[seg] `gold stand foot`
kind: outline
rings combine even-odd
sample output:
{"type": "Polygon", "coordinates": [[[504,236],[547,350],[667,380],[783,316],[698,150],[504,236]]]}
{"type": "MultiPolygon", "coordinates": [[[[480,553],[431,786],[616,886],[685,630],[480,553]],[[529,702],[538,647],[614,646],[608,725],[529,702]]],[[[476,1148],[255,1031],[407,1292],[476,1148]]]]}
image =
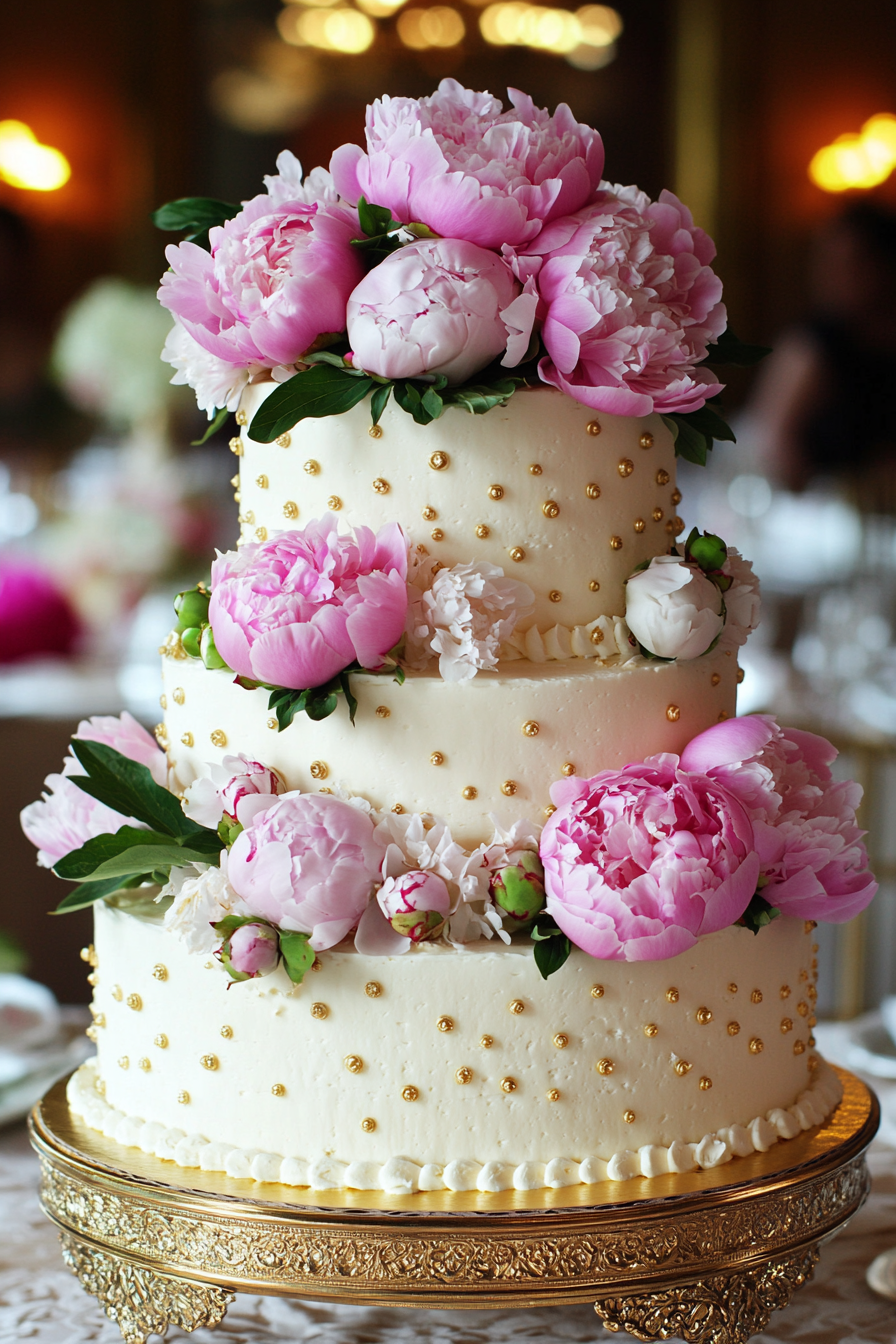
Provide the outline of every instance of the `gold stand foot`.
{"type": "Polygon", "coordinates": [[[735,1269],[687,1284],[673,1286],[639,1296],[608,1298],[598,1302],[594,1308],[606,1328],[613,1333],[624,1330],[642,1342],[680,1337],[689,1344],[744,1344],[767,1325],[772,1312],[786,1306],[796,1290],[811,1278],[819,1256],[818,1245],[813,1245],[789,1256],[768,1261],[753,1269],[735,1269]]]}
{"type": "Polygon", "coordinates": [[[63,1256],[85,1290],[96,1297],[110,1319],[117,1323],[126,1344],[145,1344],[150,1334],[165,1335],[169,1324],[175,1324],[188,1333],[202,1326],[214,1327],[221,1322],[235,1295],[218,1287],[162,1275],[85,1244],[66,1232],[60,1232],[63,1256]]]}

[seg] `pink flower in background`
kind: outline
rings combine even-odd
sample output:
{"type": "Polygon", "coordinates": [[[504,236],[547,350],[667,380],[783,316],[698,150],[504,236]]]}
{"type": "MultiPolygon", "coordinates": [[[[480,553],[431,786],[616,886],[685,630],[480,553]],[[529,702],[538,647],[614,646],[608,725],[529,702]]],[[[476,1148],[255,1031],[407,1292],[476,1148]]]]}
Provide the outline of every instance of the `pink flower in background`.
{"type": "MultiPolygon", "coordinates": [[[[109,746],[124,756],[148,767],[155,782],[163,787],[167,785],[167,758],[152,735],[128,712],[124,711],[120,716],[94,716],[80,722],[74,737],[78,739],[100,743],[109,746]]],[[[64,767],[64,775],[84,774],[83,769],[73,756],[67,756],[64,767]]]]}
{"type": "Polygon", "coordinates": [[[4,556],[0,562],[0,664],[11,663],[21,659],[46,655],[70,656],[81,632],[80,622],[68,599],[48,574],[31,560],[21,557],[4,556]]]}
{"type": "Polygon", "coordinates": [[[676,756],[666,755],[616,771],[605,771],[588,780],[570,779],[553,784],[550,795],[557,808],[544,827],[540,843],[548,911],[571,941],[594,958],[649,961],[675,956],[693,946],[699,936],[728,926],[740,917],[755,892],[759,869],[750,820],[741,802],[720,782],[679,769],[676,756]]]}
{"type": "Polygon", "coordinates": [[[492,252],[461,239],[445,238],[411,244],[391,254],[370,272],[352,292],[347,306],[347,330],[355,365],[385,378],[414,378],[426,374],[444,374],[450,383],[461,383],[506,351],[502,364],[515,366],[526,354],[535,314],[535,295],[522,294],[509,266],[492,252]]]}
{"type": "Polygon", "coordinates": [[[513,262],[519,276],[536,277],[544,315],[543,338],[549,356],[539,364],[541,378],[594,409],[627,416],[694,411],[722,388],[714,374],[698,364],[727,325],[721,283],[710,267],[716,251],[710,237],[694,225],[689,210],[666,190],[655,203],[634,187],[605,186],[594,201],[568,218],[555,220],[513,262]]]}
{"type": "MultiPolygon", "coordinates": [[[[159,299],[200,347],[229,368],[250,369],[294,364],[320,334],[344,330],[346,299],[363,274],[362,262],[350,243],[360,233],[356,211],[336,201],[326,174],[312,174],[303,187],[300,183],[301,166],[290,156],[279,156],[280,177],[268,179],[268,191],[247,202],[240,213],[220,227],[210,230],[211,253],[189,241],[165,249],[171,270],[162,277],[159,299]]],[[[202,383],[208,398],[210,371],[179,347],[180,371],[192,386],[202,383]]],[[[219,366],[213,376],[229,386],[227,371],[219,366]]]]}
{"type": "Polygon", "coordinates": [[[339,194],[355,203],[362,194],[370,202],[389,208],[401,222],[422,222],[440,236],[465,239],[486,248],[499,249],[503,244],[518,245],[536,237],[545,221],[573,212],[586,202],[600,182],[604,158],[600,135],[575,121],[568,107],[561,103],[552,117],[518,90],[508,90],[512,110],[504,113],[501,103],[489,94],[467,90],[453,79],[443,79],[434,95],[420,99],[384,97],[367,108],[367,154],[356,145],[344,145],[334,153],[330,165],[339,194]]]}
{"type": "Polygon", "coordinates": [[[328,514],[304,527],[217,557],[212,567],[209,618],[218,652],[232,669],[244,676],[281,687],[303,689],[322,685],[355,661],[365,668],[378,668],[403,631],[407,605],[407,542],[398,524],[387,525],[376,536],[369,528],[357,527],[354,537],[338,535],[335,516],[328,514]]]}
{"type": "Polygon", "coordinates": [[[311,933],[310,944],[317,952],[335,945],[350,933],[363,914],[378,878],[386,847],[375,838],[373,822],[362,811],[333,796],[289,792],[253,820],[236,840],[227,859],[227,873],[230,884],[252,911],[282,929],[311,933]]]}
{"type": "Polygon", "coordinates": [[[184,813],[198,823],[213,829],[217,828],[223,815],[245,827],[257,813],[271,806],[279,791],[280,781],[273,770],[243,755],[226,755],[220,765],[210,764],[208,776],[199,779],[187,788],[184,803],[184,813]]]}
{"type": "Polygon", "coordinates": [[[691,741],[682,756],[682,769],[699,769],[722,783],[740,798],[752,820],[765,883],[760,891],[764,899],[787,915],[838,923],[850,919],[868,905],[877,889],[855,814],[862,797],[862,786],[850,781],[834,782],[829,766],[839,753],[828,741],[814,734],[778,726],[772,716],[750,716],[715,725],[691,741]]]}

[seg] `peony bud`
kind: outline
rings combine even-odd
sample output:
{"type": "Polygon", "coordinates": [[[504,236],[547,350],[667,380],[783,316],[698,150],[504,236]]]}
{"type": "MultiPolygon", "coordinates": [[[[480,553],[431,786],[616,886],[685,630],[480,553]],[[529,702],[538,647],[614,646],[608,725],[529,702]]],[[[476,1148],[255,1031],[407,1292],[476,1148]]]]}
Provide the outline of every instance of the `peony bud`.
{"type": "Polygon", "coordinates": [[[278,931],[272,926],[263,922],[244,922],[232,930],[215,954],[222,963],[233,980],[240,981],[266,975],[275,970],[280,959],[278,931]]]}
{"type": "Polygon", "coordinates": [[[180,633],[207,623],[210,596],[203,586],[199,585],[192,589],[183,591],[177,594],[174,600],[174,609],[178,619],[176,629],[180,633]]]}
{"type": "Polygon", "coordinates": [[[431,938],[443,926],[451,904],[448,888],[442,878],[432,873],[412,870],[396,878],[387,878],[377,894],[377,902],[395,932],[415,943],[431,938]]]}
{"type": "Polygon", "coordinates": [[[542,910],[545,902],[544,869],[538,854],[531,851],[518,851],[514,862],[495,872],[490,881],[490,893],[496,905],[512,918],[515,927],[522,927],[530,923],[542,910]]]}
{"type": "Polygon", "coordinates": [[[717,585],[697,566],[687,563],[677,556],[661,555],[653,558],[648,567],[633,574],[626,582],[626,623],[643,650],[662,659],[695,658],[707,651],[719,635],[724,625],[722,596],[717,585]]]}
{"type": "Polygon", "coordinates": [[[213,631],[210,625],[206,625],[202,630],[199,645],[200,656],[207,669],[214,670],[227,668],[227,664],[216,649],[213,631]]]}

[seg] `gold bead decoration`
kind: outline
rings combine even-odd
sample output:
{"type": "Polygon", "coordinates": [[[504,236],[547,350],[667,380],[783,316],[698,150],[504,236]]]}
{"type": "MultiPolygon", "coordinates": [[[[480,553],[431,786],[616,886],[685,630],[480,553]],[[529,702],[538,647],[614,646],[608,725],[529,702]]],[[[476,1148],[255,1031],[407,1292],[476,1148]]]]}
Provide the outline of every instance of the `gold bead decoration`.
{"type": "Polygon", "coordinates": [[[806,1048],[805,1042],[799,1039],[794,1041],[793,1052],[796,1055],[803,1054],[806,1048]]]}
{"type": "Polygon", "coordinates": [[[602,427],[597,419],[586,423],[586,433],[590,436],[598,436],[601,432],[602,427]]]}
{"type": "Polygon", "coordinates": [[[283,1097],[286,1093],[286,1087],[281,1083],[274,1083],[271,1088],[271,1094],[275,1097],[283,1097]]]}
{"type": "Polygon", "coordinates": [[[542,506],[542,512],[545,517],[550,519],[554,519],[558,517],[560,513],[560,508],[558,503],[553,500],[547,500],[542,506]]]}
{"type": "Polygon", "coordinates": [[[151,1061],[146,1057],[141,1057],[138,1061],[138,1067],[143,1071],[148,1073],[151,1069],[151,1061]]]}
{"type": "Polygon", "coordinates": [[[311,1016],[315,1019],[320,1020],[326,1019],[329,1014],[329,1009],[327,1005],[321,1002],[314,1002],[311,1007],[310,1012],[311,1016]]]}
{"type": "Polygon", "coordinates": [[[105,1096],[106,1090],[106,1085],[105,1080],[97,1077],[95,1084],[94,1084],[97,1094],[101,1096],[105,1096]]]}
{"type": "Polygon", "coordinates": [[[699,1081],[699,1087],[701,1091],[709,1091],[712,1087],[712,1080],[706,1076],[702,1076],[699,1081]]]}
{"type": "Polygon", "coordinates": [[[620,477],[625,478],[629,477],[633,472],[634,468],[634,464],[631,459],[623,458],[619,462],[617,468],[620,477]]]}
{"type": "Polygon", "coordinates": [[[368,429],[368,434],[371,438],[376,439],[382,438],[384,432],[381,426],[377,425],[371,425],[368,429]]]}
{"type": "Polygon", "coordinates": [[[636,1117],[635,1112],[629,1109],[625,1111],[624,1110],[622,1118],[626,1124],[631,1124],[635,1123],[636,1117]]]}
{"type": "Polygon", "coordinates": [[[432,454],[429,459],[429,466],[434,470],[439,471],[447,469],[450,464],[450,459],[448,454],[441,451],[437,451],[432,454]]]}
{"type": "Polygon", "coordinates": [[[123,998],[123,991],[119,985],[115,985],[112,987],[111,994],[112,998],[117,1002],[121,1002],[123,998]]]}
{"type": "Polygon", "coordinates": [[[134,1011],[142,1011],[143,1003],[141,996],[136,993],[130,993],[125,1000],[126,1006],[127,1006],[134,1011]]]}
{"type": "Polygon", "coordinates": [[[206,1054],[201,1057],[200,1062],[203,1068],[209,1071],[215,1071],[219,1066],[219,1059],[213,1054],[206,1054]]]}
{"type": "Polygon", "coordinates": [[[487,1033],[481,1036],[479,1043],[482,1049],[487,1049],[492,1048],[494,1041],[493,1037],[487,1033]]]}
{"type": "Polygon", "coordinates": [[[471,785],[465,786],[462,791],[462,795],[465,800],[470,801],[474,800],[478,795],[478,791],[476,787],[471,785]]]}
{"type": "Polygon", "coordinates": [[[279,728],[278,720],[274,717],[270,717],[266,720],[268,729],[275,730],[279,728]]]}
{"type": "Polygon", "coordinates": [[[558,590],[551,590],[549,593],[549,600],[553,603],[559,603],[562,599],[562,592],[558,590]]]}
{"type": "Polygon", "coordinates": [[[152,969],[152,977],[158,981],[163,982],[168,979],[168,970],[162,963],[156,963],[152,969]]]}
{"type": "Polygon", "coordinates": [[[473,1075],[473,1070],[466,1066],[460,1066],[455,1072],[455,1081],[461,1085],[465,1085],[472,1081],[473,1075]]]}
{"type": "Polygon", "coordinates": [[[299,516],[299,510],[298,506],[294,501],[288,500],[283,504],[283,516],[289,520],[296,520],[299,516]]]}
{"type": "Polygon", "coordinates": [[[188,1105],[190,1102],[190,1096],[189,1091],[183,1090],[177,1093],[177,1103],[183,1105],[188,1105]]]}
{"type": "Polygon", "coordinates": [[[817,990],[814,985],[809,984],[806,989],[807,997],[814,1003],[817,998],[817,990]]]}
{"type": "Polygon", "coordinates": [[[793,1023],[792,1018],[786,1017],[781,1020],[780,1029],[782,1034],[788,1034],[793,1028],[793,1023]]]}
{"type": "Polygon", "coordinates": [[[665,710],[666,717],[669,722],[677,722],[680,718],[680,707],[674,704],[669,704],[665,710]]]}
{"type": "Polygon", "coordinates": [[[490,533],[490,529],[487,524],[481,523],[476,526],[475,530],[475,534],[478,539],[485,539],[489,537],[490,533]]]}
{"type": "Polygon", "coordinates": [[[682,1077],[692,1070],[692,1065],[683,1059],[675,1060],[673,1067],[675,1074],[682,1077]]]}
{"type": "Polygon", "coordinates": [[[168,706],[167,696],[163,693],[159,698],[159,702],[160,706],[163,710],[166,710],[168,706]]]}
{"type": "Polygon", "coordinates": [[[159,1033],[153,1038],[153,1043],[157,1048],[166,1049],[169,1043],[167,1035],[163,1033],[159,1033]]]}
{"type": "Polygon", "coordinates": [[[418,1088],[412,1085],[408,1085],[403,1088],[401,1093],[402,1099],[408,1102],[416,1101],[419,1097],[419,1092],[418,1088]]]}
{"type": "Polygon", "coordinates": [[[635,533],[640,534],[644,532],[646,528],[646,523],[644,519],[639,517],[634,521],[633,526],[635,533]]]}
{"type": "Polygon", "coordinates": [[[501,1081],[501,1090],[505,1093],[511,1093],[517,1090],[518,1084],[516,1080],[512,1077],[504,1077],[501,1081]]]}
{"type": "Polygon", "coordinates": [[[521,1015],[525,1010],[525,1004],[522,1000],[516,999],[508,1003],[508,1011],[514,1015],[521,1015]]]}
{"type": "Polygon", "coordinates": [[[680,997],[678,988],[672,987],[666,990],[665,997],[668,1003],[677,1003],[680,997]]]}
{"type": "Polygon", "coordinates": [[[360,1125],[363,1132],[367,1133],[371,1133],[375,1131],[377,1127],[376,1121],[371,1117],[367,1117],[361,1120],[360,1125]]]}
{"type": "Polygon", "coordinates": [[[721,681],[721,676],[718,672],[714,672],[711,677],[711,686],[718,686],[721,681]]]}
{"type": "Polygon", "coordinates": [[[242,426],[248,425],[249,421],[248,415],[245,410],[241,409],[236,412],[235,417],[236,423],[242,426]]]}
{"type": "MultiPolygon", "coordinates": [[[[93,1018],[93,1025],[98,1028],[104,1028],[106,1025],[106,1019],[105,1014],[96,1010],[91,1004],[90,1008],[93,1018]]],[[[814,1026],[814,1019],[812,1024],[814,1026]]]]}
{"type": "Polygon", "coordinates": [[[389,493],[391,487],[388,481],[383,478],[375,478],[372,484],[372,488],[377,494],[384,495],[389,493]]]}
{"type": "Polygon", "coordinates": [[[799,980],[804,983],[808,981],[808,974],[805,969],[801,969],[799,973],[799,980]]]}
{"type": "Polygon", "coordinates": [[[652,510],[652,515],[653,521],[657,522],[661,521],[664,515],[664,510],[658,506],[652,510]]]}
{"type": "Polygon", "coordinates": [[[549,804],[544,807],[543,812],[544,816],[548,818],[553,815],[556,811],[556,806],[552,804],[549,804]]]}
{"type": "Polygon", "coordinates": [[[444,764],[445,758],[443,752],[435,751],[430,754],[430,763],[434,766],[440,766],[444,764]]]}
{"type": "Polygon", "coordinates": [[[808,1004],[804,1001],[800,1001],[797,1005],[797,1011],[800,1016],[804,1017],[808,1016],[809,1012],[808,1004]]]}
{"type": "Polygon", "coordinates": [[[727,1025],[727,1033],[731,1036],[736,1036],[740,1031],[740,1024],[736,1021],[730,1021],[727,1025]]]}
{"type": "Polygon", "coordinates": [[[431,540],[438,542],[444,540],[444,531],[438,527],[431,530],[431,540]]]}
{"type": "Polygon", "coordinates": [[[575,775],[576,771],[575,765],[571,762],[567,761],[561,766],[561,775],[568,777],[575,775]]]}
{"type": "Polygon", "coordinates": [[[127,1070],[129,1067],[129,1057],[126,1055],[120,1056],[117,1062],[119,1067],[123,1070],[127,1070]]]}
{"type": "Polygon", "coordinates": [[[183,705],[185,701],[185,690],[181,687],[175,687],[172,693],[172,698],[177,705],[183,705]]]}
{"type": "Polygon", "coordinates": [[[552,1041],[552,1043],[556,1049],[564,1049],[568,1047],[569,1043],[569,1036],[565,1033],[559,1032],[554,1034],[552,1041]]]}
{"type": "Polygon", "coordinates": [[[782,985],[780,991],[780,999],[785,1000],[791,995],[791,988],[787,985],[782,985]]]}
{"type": "Polygon", "coordinates": [[[533,476],[541,476],[543,473],[543,469],[541,465],[536,463],[537,464],[531,464],[528,469],[529,473],[533,476]]]}
{"type": "Polygon", "coordinates": [[[94,972],[91,972],[86,978],[89,985],[95,986],[98,982],[98,975],[94,972]]]}
{"type": "Polygon", "coordinates": [[[646,450],[652,447],[654,443],[654,436],[648,431],[646,431],[640,435],[639,442],[639,447],[646,450]]]}
{"type": "Polygon", "coordinates": [[[734,994],[738,993],[738,987],[736,983],[730,982],[727,988],[729,993],[734,994]]]}
{"type": "Polygon", "coordinates": [[[261,489],[269,489],[269,479],[267,475],[263,473],[256,477],[256,485],[261,489]]]}
{"type": "Polygon", "coordinates": [[[160,723],[154,726],[153,731],[157,741],[163,750],[167,748],[168,742],[166,728],[164,723],[160,723]]]}
{"type": "Polygon", "coordinates": [[[385,719],[391,717],[391,711],[386,705],[378,705],[375,710],[375,715],[381,719],[385,719]]]}
{"type": "Polygon", "coordinates": [[[330,495],[327,500],[327,508],[332,511],[338,511],[342,509],[343,505],[342,499],[336,495],[330,495]]]}
{"type": "Polygon", "coordinates": [[[243,456],[243,444],[241,438],[237,436],[230,439],[229,442],[229,448],[236,456],[243,456]]]}
{"type": "Polygon", "coordinates": [[[551,1088],[546,1093],[546,1099],[550,1102],[555,1102],[559,1100],[561,1095],[559,1090],[555,1088],[551,1088]]]}
{"type": "Polygon", "coordinates": [[[210,735],[210,740],[213,745],[219,748],[225,747],[227,743],[227,737],[225,732],[221,729],[215,729],[210,735]]]}
{"type": "Polygon", "coordinates": [[[591,987],[590,993],[592,998],[598,999],[603,998],[605,991],[603,986],[597,983],[591,987]]]}
{"type": "Polygon", "coordinates": [[[371,981],[366,983],[365,988],[365,994],[371,998],[376,998],[381,996],[383,992],[382,986],[377,982],[371,981]]]}
{"type": "Polygon", "coordinates": [[[508,552],[510,558],[513,562],[520,563],[525,559],[526,552],[521,546],[516,546],[512,548],[508,552]]]}
{"type": "Polygon", "coordinates": [[[649,1038],[655,1037],[658,1033],[658,1026],[654,1023],[649,1023],[644,1025],[644,1035],[649,1038]]]}
{"type": "Polygon", "coordinates": [[[514,796],[517,793],[518,787],[517,783],[513,780],[504,780],[501,786],[501,791],[503,795],[510,797],[514,796]]]}
{"type": "Polygon", "coordinates": [[[699,1007],[696,1013],[696,1020],[699,1025],[708,1025],[713,1019],[713,1013],[708,1007],[699,1007]]]}
{"type": "Polygon", "coordinates": [[[318,780],[322,780],[328,777],[329,771],[328,767],[325,762],[318,760],[314,760],[310,766],[309,771],[313,779],[318,780]]]}
{"type": "Polygon", "coordinates": [[[680,489],[676,488],[673,492],[671,496],[671,503],[676,506],[681,502],[682,498],[682,494],[680,489]]]}
{"type": "Polygon", "coordinates": [[[609,542],[611,549],[616,551],[621,550],[623,546],[623,541],[621,537],[617,535],[612,535],[609,542]]]}
{"type": "Polygon", "coordinates": [[[85,1036],[94,1043],[98,1040],[98,1035],[95,1023],[91,1023],[85,1030],[85,1036]]]}
{"type": "Polygon", "coordinates": [[[742,667],[738,667],[736,673],[736,684],[742,684],[745,678],[745,671],[742,667]]]}
{"type": "Polygon", "coordinates": [[[220,1034],[223,1039],[232,1039],[233,1035],[233,1030],[231,1026],[227,1025],[223,1025],[220,1030],[220,1034]]]}
{"type": "Polygon", "coordinates": [[[593,592],[597,592],[600,588],[600,583],[596,580],[590,580],[589,583],[589,591],[593,592]]]}
{"type": "Polygon", "coordinates": [[[499,484],[492,484],[489,488],[487,492],[489,498],[494,501],[500,501],[505,496],[505,491],[503,486],[499,484]]]}
{"type": "Polygon", "coordinates": [[[291,444],[291,435],[287,432],[277,437],[275,440],[276,445],[284,449],[289,448],[291,444]]]}
{"type": "Polygon", "coordinates": [[[585,487],[585,493],[587,498],[593,500],[600,498],[601,494],[601,489],[598,483],[587,483],[585,487]]]}
{"type": "Polygon", "coordinates": [[[662,468],[657,471],[655,478],[656,484],[663,486],[669,483],[670,475],[668,471],[662,468]]]}
{"type": "Polygon", "coordinates": [[[448,1016],[441,1016],[437,1022],[437,1029],[442,1033],[446,1033],[451,1032],[454,1028],[454,1022],[452,1018],[448,1016]]]}
{"type": "Polygon", "coordinates": [[[403,814],[405,809],[400,803],[397,803],[392,806],[391,811],[396,814],[403,814]]]}
{"type": "Polygon", "coordinates": [[[307,475],[315,475],[319,474],[321,469],[319,462],[313,459],[310,459],[303,464],[303,469],[307,475]]]}
{"type": "Polygon", "coordinates": [[[603,630],[597,625],[591,632],[589,637],[591,642],[596,645],[598,645],[606,640],[603,630]]]}
{"type": "Polygon", "coordinates": [[[523,722],[522,729],[523,736],[524,735],[531,738],[537,736],[540,730],[540,726],[537,721],[530,720],[523,722]]]}
{"type": "Polygon", "coordinates": [[[612,1074],[614,1070],[614,1064],[612,1060],[608,1058],[602,1058],[596,1063],[595,1068],[599,1075],[604,1076],[608,1076],[612,1074]]]}
{"type": "Polygon", "coordinates": [[[260,542],[264,542],[268,537],[267,528],[263,526],[259,526],[255,531],[256,539],[260,542]]]}
{"type": "Polygon", "coordinates": [[[727,711],[722,710],[717,717],[717,721],[722,722],[727,720],[729,716],[727,711]]]}
{"type": "Polygon", "coordinates": [[[749,1050],[751,1054],[758,1055],[764,1050],[764,1044],[760,1037],[752,1037],[749,1043],[749,1050]]]}
{"type": "Polygon", "coordinates": [[[187,731],[181,735],[181,743],[187,747],[193,747],[194,743],[194,737],[191,731],[187,731]]]}
{"type": "Polygon", "coordinates": [[[358,1055],[349,1055],[344,1058],[344,1064],[347,1070],[353,1074],[357,1074],[361,1072],[363,1068],[363,1061],[358,1055]]]}
{"type": "Polygon", "coordinates": [[[424,520],[430,522],[435,521],[438,515],[436,510],[430,506],[427,506],[422,509],[422,516],[424,520]]]}
{"type": "Polygon", "coordinates": [[[762,1002],[763,998],[762,992],[755,988],[751,993],[751,1002],[754,1004],[758,1004],[762,1002]]]}

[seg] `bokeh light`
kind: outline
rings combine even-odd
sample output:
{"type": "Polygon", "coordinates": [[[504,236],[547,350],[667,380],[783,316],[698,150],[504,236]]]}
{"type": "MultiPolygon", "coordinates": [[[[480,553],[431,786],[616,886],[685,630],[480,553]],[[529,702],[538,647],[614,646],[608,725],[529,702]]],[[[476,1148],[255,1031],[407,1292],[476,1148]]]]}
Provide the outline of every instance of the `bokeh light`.
{"type": "Polygon", "coordinates": [[[564,55],[581,69],[596,69],[608,63],[615,54],[614,40],[622,30],[622,20],[616,11],[606,6],[586,5],[574,13],[568,10],[526,3],[522,0],[499,0],[488,5],[480,17],[479,25],[482,36],[488,43],[498,46],[517,45],[564,55]]]}
{"type": "Polygon", "coordinates": [[[371,46],[377,33],[370,18],[358,10],[345,7],[320,8],[305,8],[297,5],[281,12],[278,25],[281,36],[290,44],[311,46],[321,50],[338,52],[344,54],[360,54],[371,46]]]}
{"type": "Polygon", "coordinates": [[[25,190],[54,191],[64,186],[71,176],[71,169],[67,159],[59,150],[39,143],[32,130],[25,123],[15,120],[0,121],[0,178],[9,185],[25,190]]]}
{"type": "Polygon", "coordinates": [[[824,191],[866,190],[882,184],[896,167],[896,116],[889,113],[880,113],[867,120],[858,134],[852,133],[843,134],[816,152],[811,161],[808,170],[811,180],[824,191]]]}
{"type": "Polygon", "coordinates": [[[465,27],[463,19],[457,10],[446,6],[435,6],[428,8],[409,8],[399,15],[397,26],[398,35],[403,44],[413,50],[425,50],[431,48],[450,48],[459,44],[465,36],[465,27]]]}

